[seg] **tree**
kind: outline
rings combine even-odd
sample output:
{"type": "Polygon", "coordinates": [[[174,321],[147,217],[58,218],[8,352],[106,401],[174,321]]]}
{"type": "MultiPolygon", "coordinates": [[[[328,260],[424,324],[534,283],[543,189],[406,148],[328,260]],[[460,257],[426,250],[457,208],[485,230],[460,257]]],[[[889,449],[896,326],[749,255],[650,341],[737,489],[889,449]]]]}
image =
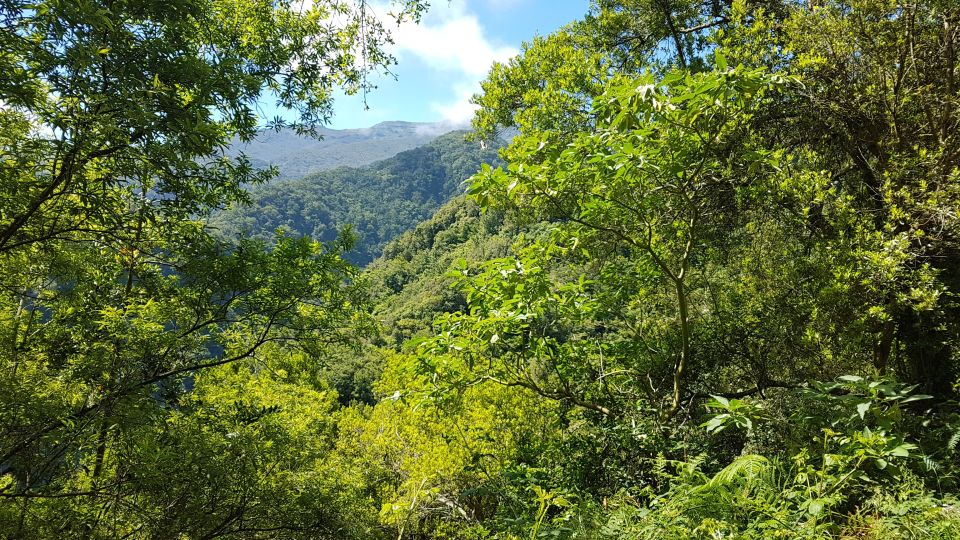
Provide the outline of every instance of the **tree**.
{"type": "MultiPolygon", "coordinates": [[[[271,172],[254,170],[245,158],[230,159],[222,152],[231,139],[249,140],[258,130],[257,105],[272,97],[299,117],[290,123],[278,118],[271,125],[308,133],[329,118],[334,90],[367,91],[366,75],[394,62],[383,50],[390,36],[365,5],[332,0],[323,2],[186,0],[171,2],[27,2],[11,0],[0,3],[0,67],[0,293],[0,387],[0,529],[11,535],[97,537],[147,534],[156,527],[154,493],[180,449],[189,447],[180,464],[195,472],[211,467],[236,471],[233,482],[245,483],[258,470],[243,464],[244,453],[217,454],[223,435],[193,438],[183,447],[184,431],[203,430],[210,406],[191,390],[212,379],[204,372],[241,364],[252,373],[268,368],[270,356],[303,354],[317,364],[329,343],[350,343],[367,328],[352,268],[339,257],[350,244],[349,237],[324,244],[278,237],[272,250],[259,241],[228,243],[211,236],[203,221],[212,209],[245,200],[244,186],[266,180],[271,172]],[[159,453],[157,461],[144,460],[150,448],[159,453]],[[52,519],[61,511],[72,519],[52,519]]],[[[255,513],[248,493],[217,483],[209,496],[238,505],[223,512],[255,513]]],[[[293,511],[269,514],[270,527],[291,527],[308,537],[330,523],[296,521],[293,511]]],[[[305,463],[265,454],[259,465],[293,474],[305,463]]],[[[418,17],[426,5],[414,0],[400,3],[397,18],[418,17]]],[[[240,534],[235,522],[226,520],[222,529],[184,534],[240,534]]],[[[165,519],[206,510],[174,504],[165,519]]]]}
{"type": "Polygon", "coordinates": [[[810,229],[821,247],[832,242],[834,253],[856,251],[861,262],[851,265],[847,279],[861,281],[850,297],[861,304],[855,317],[869,334],[872,369],[923,385],[928,392],[944,397],[956,395],[950,384],[957,376],[955,335],[957,276],[957,176],[960,163],[960,141],[957,137],[958,88],[955,78],[960,65],[956,52],[960,39],[956,27],[960,13],[952,3],[934,1],[914,3],[858,0],[819,2],[811,7],[789,9],[786,16],[736,3],[730,17],[737,22],[721,39],[733,61],[789,72],[801,78],[806,89],[774,104],[766,114],[757,116],[756,127],[787,147],[809,149],[809,169],[830,171],[833,192],[823,204],[843,200],[862,218],[853,224],[846,216],[834,221],[815,207],[810,229]]]}
{"type": "MultiPolygon", "coordinates": [[[[861,381],[863,388],[835,385],[829,390],[857,404],[850,418],[862,420],[872,406],[862,395],[892,386],[889,377],[934,396],[937,405],[905,412],[916,424],[940,426],[930,434],[904,425],[932,457],[954,447],[957,365],[956,257],[958,153],[956,136],[957,15],[953,5],[935,1],[916,4],[868,0],[848,2],[733,2],[720,14],[706,41],[687,40],[671,52],[671,33],[651,34],[657,53],[631,58],[631,28],[578,23],[526,46],[521,56],[492,70],[474,124],[484,134],[506,124],[521,130],[504,152],[507,167],[482,171],[472,180],[471,195],[482,205],[542,226],[517,240],[514,256],[489,263],[479,272],[462,272],[468,309],[438,318],[439,336],[421,345],[421,368],[436,379],[436,393],[456,395],[485,381],[523,389],[581,411],[557,445],[580,458],[559,467],[597,501],[619,488],[627,509],[648,492],[671,458],[683,462],[680,479],[700,465],[698,455],[717,470],[739,453],[761,447],[769,457],[798,448],[794,463],[804,467],[819,450],[810,446],[811,434],[792,427],[790,411],[799,410],[820,422],[816,429],[843,424],[818,409],[818,400],[788,390],[846,374],[840,381],[861,381]],[[704,403],[773,415],[784,425],[747,433],[712,442],[691,428],[703,418],[704,403]],[[569,440],[583,436],[595,453],[577,453],[569,440]],[[621,472],[614,482],[594,483],[593,478],[621,472]],[[603,464],[578,478],[585,461],[603,464]]],[[[828,503],[850,515],[869,504],[867,487],[846,484],[874,463],[881,472],[889,463],[885,456],[907,457],[906,437],[868,427],[844,432],[823,430],[823,447],[837,443],[853,469],[830,476],[825,500],[804,499],[802,510],[815,515],[828,503]]],[[[597,8],[591,21],[613,20],[640,2],[607,2],[597,8]]],[[[933,488],[937,460],[913,471],[933,488]]],[[[837,463],[832,453],[817,457],[821,475],[837,463]]],[[[557,532],[582,515],[572,511],[557,519],[557,532]]],[[[816,526],[838,532],[855,525],[832,521],[816,526]]],[[[652,509],[672,496],[650,499],[652,509]]]]}
{"type": "MultiPolygon", "coordinates": [[[[555,219],[565,225],[582,219],[581,211],[595,211],[582,226],[607,227],[606,234],[635,249],[644,245],[628,235],[636,199],[655,201],[653,208],[678,218],[654,222],[664,226],[688,223],[692,212],[678,211],[663,189],[620,193],[611,179],[631,169],[628,165],[595,178],[588,159],[621,163],[623,155],[651,153],[651,147],[618,147],[616,138],[600,139],[611,119],[603,116],[610,81],[646,68],[661,72],[672,63],[694,72],[710,67],[705,51],[715,42],[736,63],[799,79],[801,85],[775,95],[758,108],[739,117],[742,140],[734,136],[726,152],[744,143],[759,156],[782,156],[780,173],[763,172],[765,194],[729,189],[721,206],[723,237],[701,237],[709,254],[723,254],[723,261],[708,262],[704,253],[691,260],[719,280],[714,285],[698,280],[694,287],[710,293],[696,308],[714,321],[698,330],[702,359],[710,358],[720,387],[750,388],[715,371],[723,355],[741,360],[757,391],[770,384],[796,384],[819,369],[892,372],[942,397],[950,397],[954,370],[951,322],[955,319],[953,259],[956,249],[956,142],[952,136],[956,102],[955,12],[935,2],[905,8],[896,2],[830,2],[817,7],[778,3],[731,3],[706,27],[714,37],[675,49],[676,55],[649,52],[673,39],[668,33],[650,31],[646,45],[637,45],[635,28],[623,14],[635,9],[637,2],[601,2],[587,19],[527,46],[520,57],[494,69],[476,101],[482,106],[474,122],[481,134],[501,125],[517,126],[521,133],[503,153],[510,165],[506,172],[478,175],[472,194],[483,204],[497,206],[512,198],[523,216],[555,219]],[[523,195],[535,175],[541,175],[537,192],[551,194],[540,203],[523,195]],[[610,196],[611,204],[578,206],[580,199],[610,196]],[[589,135],[598,138],[597,149],[575,151],[589,135]],[[791,327],[801,329],[801,337],[782,331],[791,327]]],[[[698,163],[697,152],[710,152],[711,138],[701,134],[694,153],[677,158],[678,165],[698,163]]],[[[661,253],[650,252],[668,264],[653,263],[668,275],[690,277],[661,253]]],[[[590,258],[611,261],[613,250],[590,252],[590,258]]],[[[688,234],[679,228],[676,249],[688,234]]],[[[685,114],[690,108],[683,103],[676,114],[685,114]]],[[[709,197],[723,197],[723,190],[710,192],[709,197]]],[[[670,148],[686,148],[672,139],[670,148]]]]}
{"type": "MultiPolygon", "coordinates": [[[[751,115],[763,103],[766,92],[785,83],[781,78],[741,68],[728,70],[722,69],[696,76],[675,72],[657,81],[652,77],[614,79],[595,103],[596,129],[579,135],[566,147],[554,147],[527,135],[512,144],[514,161],[508,170],[487,168],[472,180],[471,192],[482,194],[484,201],[506,201],[557,223],[558,234],[547,240],[548,246],[520,260],[499,262],[472,281],[470,313],[448,319],[439,347],[428,349],[428,355],[464,348],[480,357],[470,361],[482,377],[526,387],[546,396],[567,400],[605,414],[614,414],[615,406],[598,404],[584,398],[583,391],[609,401],[599,387],[620,386],[635,397],[643,382],[672,365],[665,416],[676,414],[687,394],[685,381],[694,353],[694,321],[706,314],[693,303],[706,284],[711,243],[724,243],[741,205],[748,205],[759,179],[773,170],[775,158],[747,129],[751,115]],[[584,264],[598,268],[581,274],[578,281],[565,285],[566,274],[550,261],[559,257],[576,258],[581,251],[585,256],[584,264]],[[612,332],[597,327],[633,327],[635,344],[624,349],[612,332]],[[650,310],[649,318],[638,314],[633,306],[650,310]],[[675,320],[665,326],[663,316],[675,320]]],[[[665,393],[652,387],[644,390],[655,403],[665,393]]]]}
{"type": "MultiPolygon", "coordinates": [[[[138,210],[147,214],[182,218],[243,197],[241,186],[268,178],[267,172],[253,170],[245,159],[224,159],[222,149],[233,136],[248,141],[258,130],[257,103],[275,96],[278,105],[296,111],[300,118],[290,123],[278,118],[270,125],[308,133],[330,117],[333,90],[342,87],[349,93],[368,90],[366,75],[394,61],[381,50],[389,37],[367,8],[352,9],[349,2],[335,1],[306,4],[298,2],[184,0],[175,2],[123,2],[35,3],[10,0],[2,4],[4,78],[0,83],[8,140],[4,140],[3,217],[0,227],[0,250],[5,251],[74,233],[120,234],[126,213],[118,214],[109,198],[125,190],[153,193],[152,204],[138,210]]],[[[424,6],[409,0],[397,17],[416,15],[424,6]]]]}

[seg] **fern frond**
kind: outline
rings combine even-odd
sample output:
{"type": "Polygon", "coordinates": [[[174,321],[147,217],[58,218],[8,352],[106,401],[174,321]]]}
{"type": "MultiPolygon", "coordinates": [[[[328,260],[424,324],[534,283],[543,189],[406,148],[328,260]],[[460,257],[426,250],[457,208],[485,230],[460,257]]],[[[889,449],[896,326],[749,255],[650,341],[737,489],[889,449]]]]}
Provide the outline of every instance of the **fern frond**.
{"type": "Polygon", "coordinates": [[[771,464],[767,458],[759,455],[748,454],[739,457],[720,471],[703,486],[710,489],[728,486],[743,481],[749,481],[759,476],[768,470],[771,464]]]}
{"type": "Polygon", "coordinates": [[[957,447],[960,442],[960,426],[958,426],[953,432],[947,444],[948,450],[955,451],[957,447]]]}

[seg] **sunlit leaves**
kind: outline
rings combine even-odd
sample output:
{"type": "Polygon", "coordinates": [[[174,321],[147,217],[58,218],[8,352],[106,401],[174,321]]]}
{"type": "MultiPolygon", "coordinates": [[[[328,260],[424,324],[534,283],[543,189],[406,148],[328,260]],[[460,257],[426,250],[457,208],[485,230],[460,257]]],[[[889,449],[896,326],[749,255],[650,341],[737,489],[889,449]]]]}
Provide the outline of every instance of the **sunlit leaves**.
{"type": "MultiPolygon", "coordinates": [[[[777,174],[781,152],[767,149],[747,128],[753,113],[764,105],[767,93],[784,89],[791,82],[783,77],[741,67],[697,74],[675,71],[659,79],[650,74],[639,77],[613,77],[592,104],[596,127],[573,135],[566,145],[538,131],[518,135],[511,144],[508,168],[483,168],[472,180],[469,194],[483,206],[514,208],[526,215],[555,221],[558,233],[542,242],[543,247],[572,238],[586,260],[607,260],[611,251],[625,255],[620,272],[611,272],[585,290],[587,298],[606,290],[637,290],[627,302],[640,305],[666,301],[666,311],[657,314],[673,333],[659,350],[648,345],[645,359],[631,358],[627,364],[676,365],[672,402],[679,403],[683,373],[692,353],[693,317],[689,310],[698,285],[691,276],[706,265],[705,250],[709,242],[723,242],[739,211],[754,202],[767,175],[777,174]],[[630,265],[641,266],[656,292],[642,297],[630,265]]],[[[444,328],[452,335],[462,336],[510,312],[515,292],[495,289],[513,279],[514,271],[503,269],[475,277],[470,295],[471,313],[444,328]],[[485,296],[474,292],[489,289],[497,293],[485,296]]],[[[528,356],[510,373],[497,374],[511,381],[531,371],[524,363],[538,359],[557,371],[562,389],[542,389],[546,395],[560,396],[587,382],[581,379],[571,385],[565,372],[582,377],[606,377],[596,369],[579,372],[564,366],[581,364],[595,353],[573,352],[559,353],[526,343],[528,356]]],[[[588,309],[550,320],[553,327],[589,328],[588,309]]],[[[517,264],[517,276],[527,269],[554,268],[547,259],[529,259],[517,264]]],[[[647,322],[635,320],[623,309],[612,318],[628,327],[642,327],[647,322]]],[[[560,283],[532,288],[544,299],[564,289],[560,283]]],[[[651,395],[651,388],[632,388],[633,393],[651,395]]],[[[488,344],[494,333],[489,332],[476,336],[488,344]]],[[[498,331],[495,346],[502,347],[504,333],[498,331]]],[[[606,361],[619,365],[616,355],[606,361]]],[[[540,253],[550,253],[553,247],[544,247],[540,253]]]]}

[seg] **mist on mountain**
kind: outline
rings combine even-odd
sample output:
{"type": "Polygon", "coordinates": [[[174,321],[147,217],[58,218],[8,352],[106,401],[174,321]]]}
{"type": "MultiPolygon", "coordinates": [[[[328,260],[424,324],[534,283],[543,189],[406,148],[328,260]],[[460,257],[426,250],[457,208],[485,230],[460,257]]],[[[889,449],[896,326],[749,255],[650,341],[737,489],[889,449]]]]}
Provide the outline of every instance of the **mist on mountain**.
{"type": "Polygon", "coordinates": [[[319,138],[299,135],[289,130],[262,130],[253,141],[246,143],[235,141],[227,150],[227,155],[234,156],[244,153],[257,168],[275,167],[279,170],[278,180],[299,178],[311,173],[342,166],[358,167],[391,157],[400,152],[424,145],[441,135],[460,127],[447,122],[420,123],[416,122],[386,121],[367,128],[345,129],[319,128],[319,138]]]}

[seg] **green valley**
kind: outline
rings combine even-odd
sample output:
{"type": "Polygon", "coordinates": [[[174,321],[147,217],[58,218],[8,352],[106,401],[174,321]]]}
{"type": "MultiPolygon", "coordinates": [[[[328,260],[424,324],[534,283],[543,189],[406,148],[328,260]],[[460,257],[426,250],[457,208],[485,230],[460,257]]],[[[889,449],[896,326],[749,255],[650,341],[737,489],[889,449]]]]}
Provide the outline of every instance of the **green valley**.
{"type": "Polygon", "coordinates": [[[577,19],[549,27],[563,3],[397,0],[388,4],[334,0],[0,0],[0,539],[642,540],[960,539],[960,7],[952,0],[591,0],[577,19]],[[331,118],[408,73],[426,74],[417,90],[391,93],[390,111],[473,115],[471,129],[440,134],[435,125],[397,120],[355,130],[329,130],[331,118]]]}
{"type": "Polygon", "coordinates": [[[464,190],[464,182],[484,163],[497,163],[497,147],[481,148],[480,143],[465,141],[466,132],[453,131],[419,148],[403,151],[392,157],[361,168],[339,167],[309,175],[299,179],[271,183],[251,190],[252,205],[229,210],[214,217],[210,224],[225,236],[234,238],[246,236],[269,239],[280,227],[293,235],[305,235],[321,241],[331,241],[340,236],[346,227],[357,237],[357,247],[346,256],[359,265],[367,264],[380,254],[385,243],[429,216],[446,201],[464,190]]]}

